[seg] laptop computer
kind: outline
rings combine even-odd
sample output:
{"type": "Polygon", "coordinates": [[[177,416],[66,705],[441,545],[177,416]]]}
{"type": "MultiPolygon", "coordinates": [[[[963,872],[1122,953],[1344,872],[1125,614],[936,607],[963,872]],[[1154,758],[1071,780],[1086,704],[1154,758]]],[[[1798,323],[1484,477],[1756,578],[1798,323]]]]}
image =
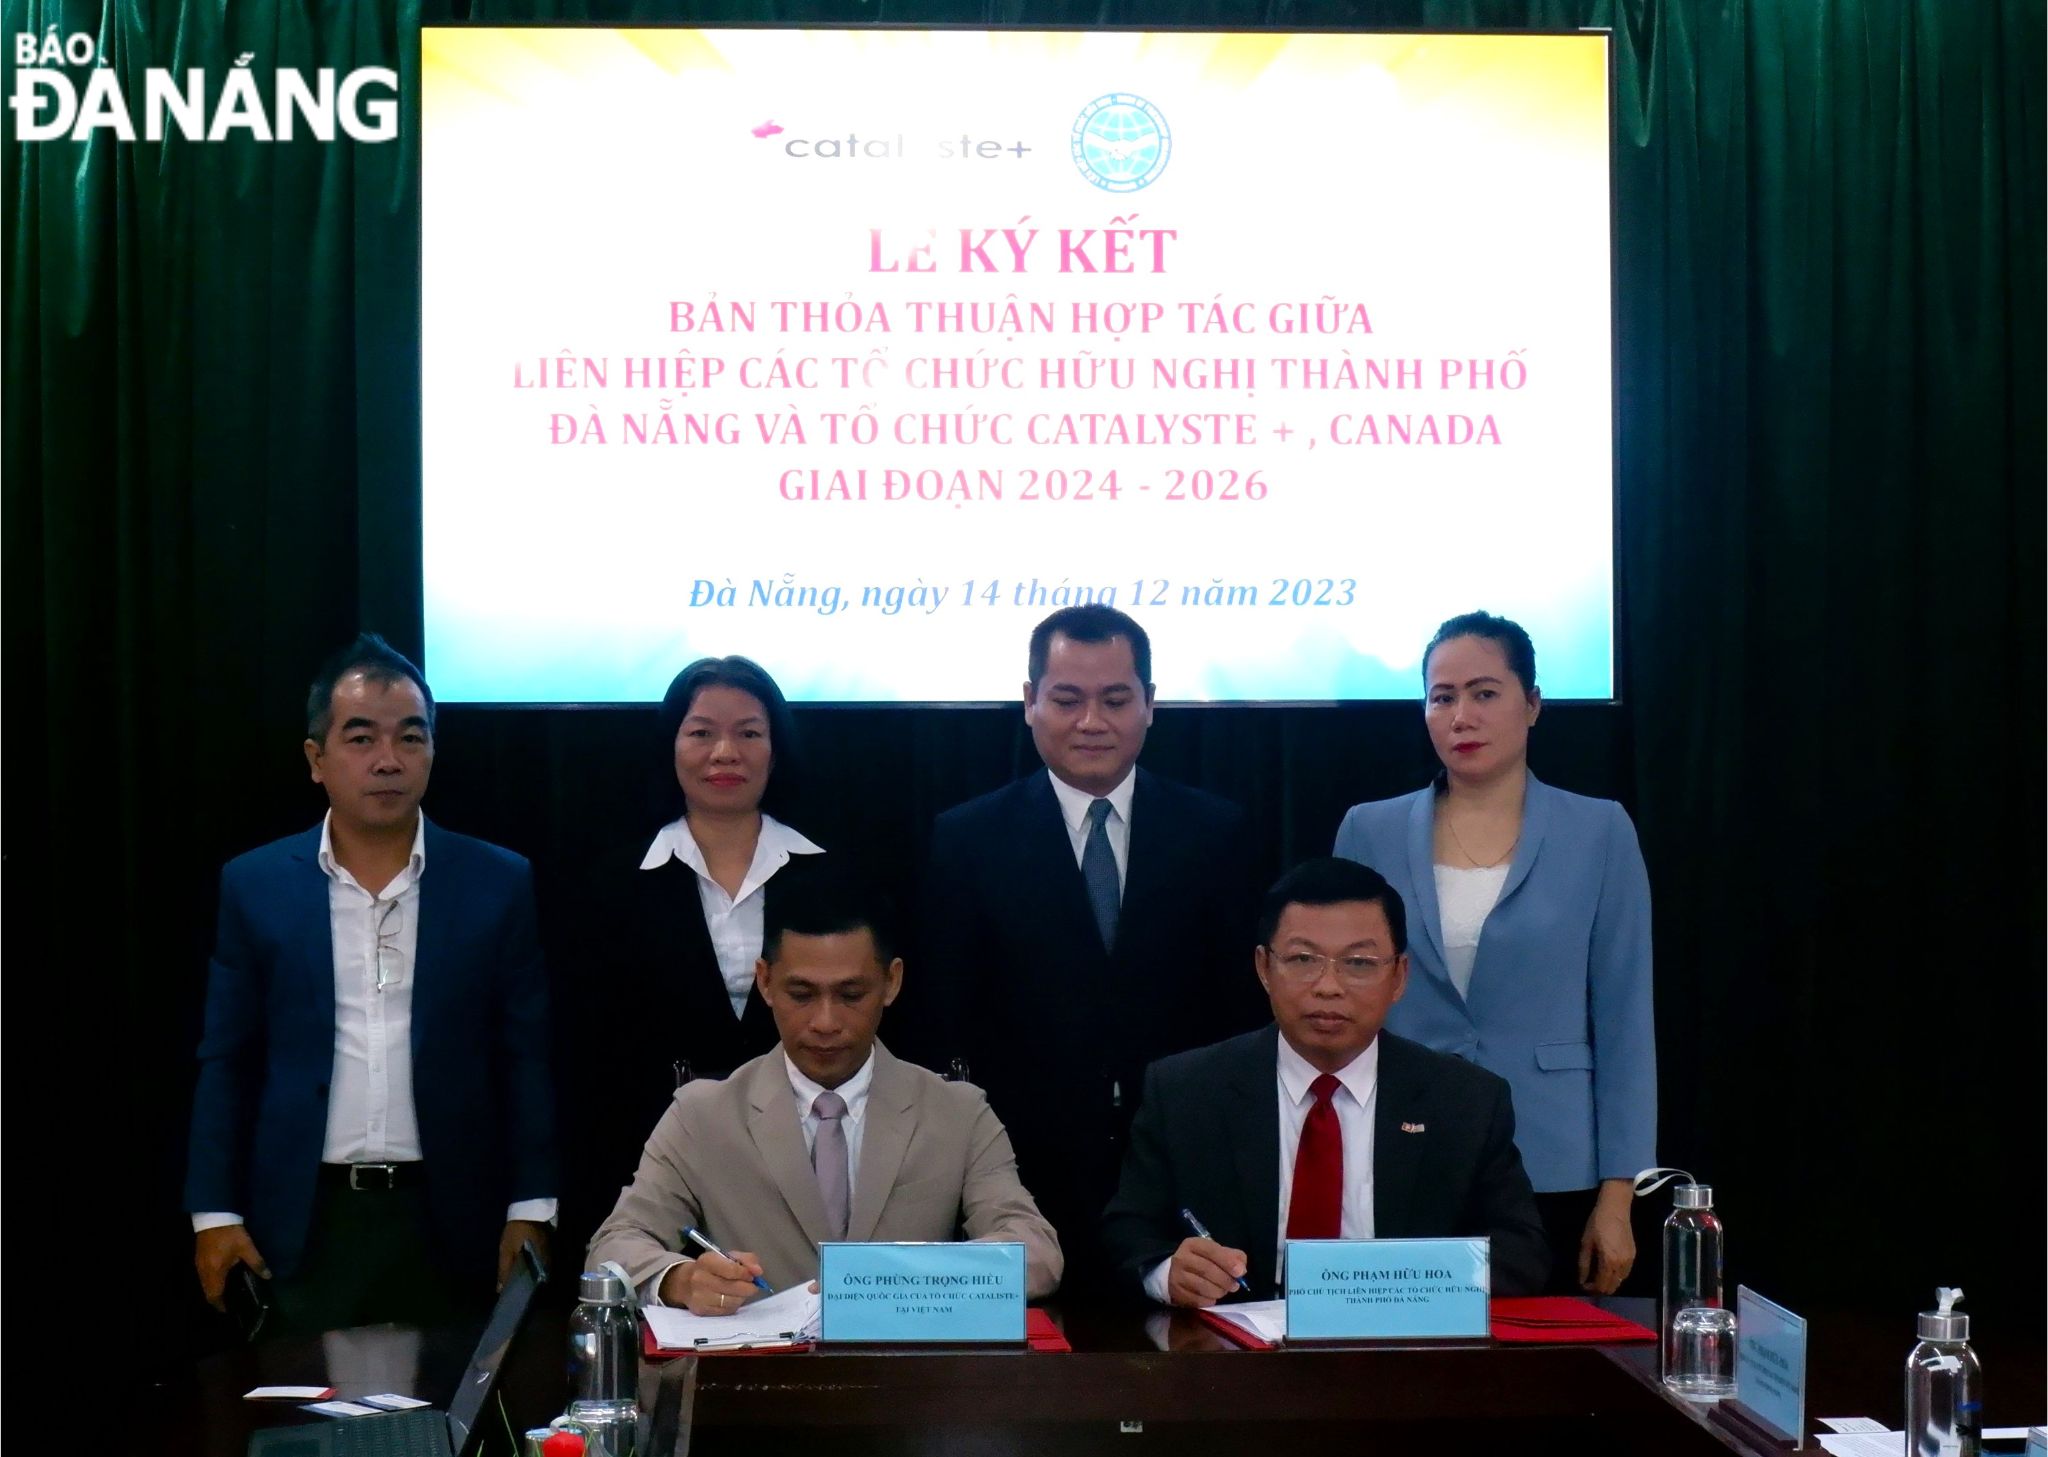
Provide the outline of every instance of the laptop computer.
{"type": "Polygon", "coordinates": [[[547,1276],[533,1245],[527,1243],[507,1280],[446,1413],[422,1408],[397,1413],[323,1420],[322,1425],[269,1428],[251,1434],[247,1457],[476,1457],[482,1445],[488,1406],[497,1389],[504,1357],[527,1319],[536,1292],[547,1276]]]}

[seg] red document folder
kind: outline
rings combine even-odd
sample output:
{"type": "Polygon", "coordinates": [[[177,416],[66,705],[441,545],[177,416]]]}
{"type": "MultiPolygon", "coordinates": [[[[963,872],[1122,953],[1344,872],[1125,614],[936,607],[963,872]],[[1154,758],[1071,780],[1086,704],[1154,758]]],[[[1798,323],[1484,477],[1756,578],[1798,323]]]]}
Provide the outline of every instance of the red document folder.
{"type": "Polygon", "coordinates": [[[792,1351],[805,1351],[813,1348],[814,1343],[809,1341],[783,1343],[779,1342],[757,1346],[703,1350],[662,1347],[657,1344],[652,1328],[642,1322],[643,1354],[647,1360],[666,1360],[688,1354],[707,1356],[775,1354],[792,1351]]]}
{"type": "Polygon", "coordinates": [[[1497,1298],[1490,1303],[1490,1325],[1494,1340],[1548,1343],[1614,1343],[1656,1340],[1655,1333],[1631,1320],[1572,1297],[1497,1298]]]}
{"type": "Polygon", "coordinates": [[[1229,1340],[1245,1349],[1271,1351],[1279,1348],[1275,1343],[1265,1340],[1241,1326],[1218,1315],[1211,1309],[1199,1309],[1194,1312],[1198,1318],[1229,1340]]]}
{"type": "MultiPolygon", "coordinates": [[[[1632,1321],[1572,1297],[1499,1298],[1490,1302],[1490,1330],[1493,1339],[1508,1342],[1541,1343],[1618,1343],[1656,1340],[1654,1332],[1632,1321]]],[[[1271,1350],[1277,1347],[1209,1310],[1197,1310],[1195,1315],[1234,1343],[1246,1349],[1271,1350]]]]}
{"type": "Polygon", "coordinates": [[[1064,1335],[1044,1310],[1030,1307],[1027,1311],[1026,1336],[1027,1347],[1032,1351],[1055,1352],[1071,1352],[1072,1348],[1064,1335]]]}

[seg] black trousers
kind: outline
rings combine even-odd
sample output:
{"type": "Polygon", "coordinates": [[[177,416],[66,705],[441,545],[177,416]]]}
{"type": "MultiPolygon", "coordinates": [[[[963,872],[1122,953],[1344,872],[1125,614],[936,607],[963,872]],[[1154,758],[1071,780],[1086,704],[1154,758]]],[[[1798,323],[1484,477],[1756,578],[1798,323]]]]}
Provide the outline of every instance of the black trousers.
{"type": "Polygon", "coordinates": [[[354,1190],[324,1180],[318,1190],[304,1259],[292,1275],[272,1281],[274,1313],[265,1335],[302,1338],[329,1329],[387,1322],[434,1326],[473,1321],[488,1308],[491,1291],[466,1289],[447,1277],[435,1255],[428,1225],[424,1191],[419,1188],[354,1190]]]}

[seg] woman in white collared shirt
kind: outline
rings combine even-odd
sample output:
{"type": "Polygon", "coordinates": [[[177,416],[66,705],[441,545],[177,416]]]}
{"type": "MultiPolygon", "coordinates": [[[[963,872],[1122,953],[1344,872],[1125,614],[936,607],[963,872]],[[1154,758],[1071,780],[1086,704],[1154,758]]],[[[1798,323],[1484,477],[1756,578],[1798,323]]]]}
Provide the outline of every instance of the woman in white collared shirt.
{"type": "Polygon", "coordinates": [[[642,1144],[681,1080],[722,1076],[777,1044],[776,1028],[752,981],[775,875],[795,856],[821,854],[822,848],[768,810],[787,808],[797,779],[793,716],[769,673],[745,657],[696,660],[674,678],[659,709],[659,741],[670,748],[683,814],[594,870],[586,922],[566,960],[577,968],[574,1005],[582,1009],[567,1041],[596,1065],[561,1070],[568,1121],[564,1144],[589,1151],[586,1185],[598,1219],[630,1176],[642,1144]]]}

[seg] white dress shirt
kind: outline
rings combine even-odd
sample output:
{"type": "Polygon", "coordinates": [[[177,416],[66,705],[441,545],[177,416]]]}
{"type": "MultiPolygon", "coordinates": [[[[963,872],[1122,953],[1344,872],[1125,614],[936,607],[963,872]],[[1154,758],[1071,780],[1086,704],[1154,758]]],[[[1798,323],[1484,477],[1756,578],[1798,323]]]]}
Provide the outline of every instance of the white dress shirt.
{"type": "MultiPolygon", "coordinates": [[[[842,1118],[842,1131],[845,1139],[849,1169],[849,1201],[857,1188],[866,1101],[872,1081],[874,1062],[872,1048],[867,1059],[856,1073],[835,1089],[847,1105],[842,1118]]],[[[785,1049],[783,1053],[788,1078],[793,1091],[808,1154],[814,1150],[820,1120],[813,1111],[814,1100],[828,1089],[806,1077],[789,1058],[785,1049]]]]}
{"type": "MultiPolygon", "coordinates": [[[[1112,808],[1105,822],[1105,832],[1116,864],[1120,895],[1127,880],[1130,828],[1130,816],[1135,777],[1135,766],[1106,797],[1112,808]]],[[[1089,832],[1089,810],[1096,796],[1068,785],[1056,775],[1048,773],[1061,813],[1068,830],[1077,865],[1081,865],[1089,832]]]]}
{"type": "Polygon", "coordinates": [[[735,1018],[742,1017],[764,938],[765,904],[761,892],[768,880],[787,863],[793,854],[820,854],[824,851],[794,829],[763,813],[754,854],[737,896],[730,895],[710,874],[704,854],[689,829],[685,816],[658,831],[641,863],[641,870],[657,870],[673,858],[682,862],[695,873],[705,923],[735,1018]]]}
{"type": "MultiPolygon", "coordinates": [[[[1343,1180],[1339,1236],[1345,1239],[1374,1238],[1373,1176],[1374,1124],[1377,1078],[1378,1046],[1376,1039],[1335,1075],[1341,1085],[1331,1100],[1338,1117],[1343,1153],[1343,1180]]],[[[1291,1047],[1284,1035],[1278,1038],[1276,1077],[1279,1142],[1277,1232],[1274,1269],[1283,1289],[1288,1218],[1296,1158],[1302,1130],[1313,1103],[1312,1085],[1321,1072],[1291,1047]]],[[[1154,1267],[1143,1282],[1147,1295],[1167,1304],[1171,1257],[1154,1267]]]]}
{"type": "MultiPolygon", "coordinates": [[[[1347,1239],[1374,1238],[1373,1183],[1374,1121],[1377,1083],[1378,1037],[1336,1074],[1341,1086],[1332,1099],[1341,1132],[1343,1156],[1343,1186],[1339,1237],[1347,1239]]],[[[1310,1088],[1321,1072],[1304,1058],[1282,1036],[1278,1040],[1277,1075],[1280,1142],[1279,1157],[1278,1234],[1275,1269],[1283,1279],[1286,1232],[1296,1158],[1303,1126],[1314,1101],[1310,1088]]]]}
{"type": "Polygon", "coordinates": [[[413,1097],[410,1031],[420,887],[425,867],[425,818],[420,815],[408,864],[377,895],[366,890],[332,853],[330,817],[323,825],[317,863],[328,879],[335,1010],[334,1055],[322,1162],[335,1163],[416,1161],[422,1158],[413,1097]]]}
{"type": "MultiPolygon", "coordinates": [[[[329,882],[330,939],[334,974],[334,1042],[322,1160],[328,1163],[390,1163],[422,1159],[413,1091],[411,1013],[418,930],[420,886],[425,872],[425,817],[420,815],[407,865],[376,895],[369,891],[333,856],[330,815],[323,821],[316,861],[329,882]]],[[[506,1219],[551,1222],[557,1216],[554,1198],[514,1201],[506,1219]]],[[[194,1231],[244,1222],[238,1213],[212,1212],[192,1215],[194,1231]]]]}
{"type": "MultiPolygon", "coordinates": [[[[873,1051],[855,1074],[835,1090],[847,1104],[841,1122],[847,1151],[849,1208],[856,1192],[866,1104],[873,1077],[874,1061],[873,1051]]],[[[814,1148],[820,1121],[813,1111],[814,1100],[827,1089],[803,1075],[789,1058],[785,1049],[782,1054],[793,1097],[793,1108],[805,1138],[807,1156],[814,1148]]],[[[694,1257],[681,1254],[640,1285],[642,1304],[665,1305],[658,1292],[668,1271],[694,1257]]]]}
{"type": "Polygon", "coordinates": [[[1506,863],[1491,867],[1466,868],[1437,864],[1433,866],[1447,974],[1460,997],[1467,995],[1484,922],[1498,901],[1511,867],[1506,863]]]}

